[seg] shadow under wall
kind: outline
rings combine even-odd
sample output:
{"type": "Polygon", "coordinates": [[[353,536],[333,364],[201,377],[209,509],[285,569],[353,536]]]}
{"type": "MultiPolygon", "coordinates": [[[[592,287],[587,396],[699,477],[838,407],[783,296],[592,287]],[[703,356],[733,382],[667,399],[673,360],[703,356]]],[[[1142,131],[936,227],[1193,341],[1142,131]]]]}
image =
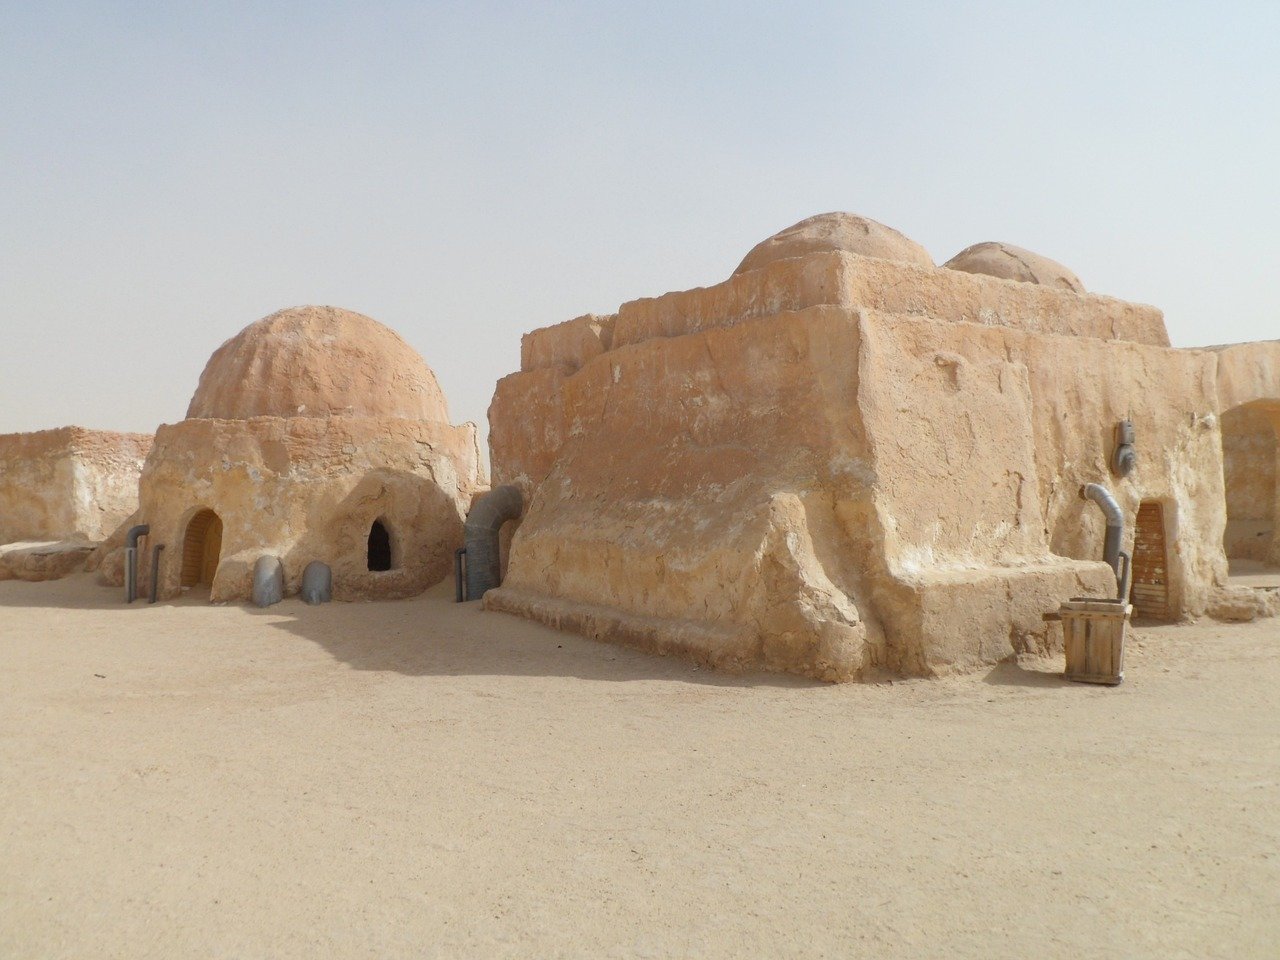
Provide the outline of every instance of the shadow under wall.
{"type": "Polygon", "coordinates": [[[581,679],[607,681],[663,680],[719,687],[825,687],[830,685],[804,678],[755,672],[735,674],[709,670],[677,658],[658,656],[557,631],[511,615],[482,610],[480,602],[455,603],[452,582],[444,582],[413,599],[373,604],[332,603],[312,607],[294,599],[263,610],[246,608],[250,614],[274,617],[273,628],[321,646],[333,658],[361,671],[387,671],[413,676],[573,676],[581,679]]]}
{"type": "Polygon", "coordinates": [[[218,629],[204,616],[262,618],[265,643],[304,641],[317,645],[335,660],[360,671],[393,672],[408,676],[448,676],[575,677],[583,680],[616,682],[656,680],[719,688],[830,688],[829,684],[798,677],[760,673],[729,674],[700,668],[679,658],[657,656],[564,633],[510,615],[484,611],[479,602],[455,604],[452,582],[442,583],[415,597],[403,600],[351,603],[336,601],[312,607],[293,597],[263,610],[237,602],[210,605],[207,588],[195,588],[185,596],[151,605],[144,599],[125,605],[122,588],[100,585],[92,574],[80,573],[59,581],[0,581],[0,608],[92,609],[117,620],[123,638],[143,636],[148,615],[189,607],[193,630],[218,629]],[[137,634],[124,624],[138,624],[137,634]]]}

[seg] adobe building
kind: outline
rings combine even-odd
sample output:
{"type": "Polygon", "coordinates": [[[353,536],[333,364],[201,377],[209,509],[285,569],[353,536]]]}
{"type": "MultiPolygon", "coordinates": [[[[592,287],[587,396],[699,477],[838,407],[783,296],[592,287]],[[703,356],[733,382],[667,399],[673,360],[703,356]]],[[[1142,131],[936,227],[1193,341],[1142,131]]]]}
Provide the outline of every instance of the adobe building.
{"type": "MultiPolygon", "coordinates": [[[[251,599],[254,565],[261,556],[278,557],[283,565],[285,594],[297,593],[305,566],[315,560],[330,566],[335,599],[397,598],[416,594],[449,575],[468,504],[486,480],[473,424],[450,426],[445,399],[430,367],[397,333],[365,316],[332,307],[298,307],[258,320],[222,345],[207,362],[183,422],[161,426],[140,475],[138,510],[128,525],[146,525],[147,533],[140,542],[138,584],[149,584],[154,547],[160,545],[157,588],[161,599],[206,589],[212,601],[251,599]]],[[[123,581],[123,528],[102,565],[105,580],[119,586],[123,581]]]]}
{"type": "Polygon", "coordinates": [[[34,432],[0,435],[0,579],[44,580],[57,578],[82,568],[88,554],[137,508],[139,473],[152,441],[148,435],[96,431],[73,426],[34,432]]]}
{"type": "Polygon", "coordinates": [[[1277,565],[1277,434],[1280,406],[1280,341],[1206,350],[1172,349],[1160,310],[1087,292],[1073,273],[1052,261],[1004,244],[979,244],[938,268],[924,249],[890,228],[851,214],[828,214],[801,222],[754,247],[730,278],[713,286],[627,302],[613,315],[580,317],[524,336],[520,371],[499,381],[490,411],[493,483],[519,486],[526,506],[511,543],[506,581],[485,597],[486,606],[597,637],[726,667],[755,667],[837,681],[894,673],[932,675],[992,663],[1015,653],[1055,649],[1061,627],[1045,619],[1068,597],[1117,595],[1118,569],[1103,561],[1108,518],[1081,493],[1091,483],[1110,490],[1124,523],[1119,543],[1132,558],[1132,594],[1139,616],[1169,621],[1221,610],[1252,617],[1277,598],[1231,587],[1228,558],[1277,565]]]}

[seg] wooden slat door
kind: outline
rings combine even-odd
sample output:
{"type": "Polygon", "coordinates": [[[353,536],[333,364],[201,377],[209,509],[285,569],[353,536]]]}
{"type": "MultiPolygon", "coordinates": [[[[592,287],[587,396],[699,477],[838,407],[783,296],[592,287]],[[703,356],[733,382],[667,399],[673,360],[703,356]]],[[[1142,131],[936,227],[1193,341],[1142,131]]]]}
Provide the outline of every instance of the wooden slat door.
{"type": "Polygon", "coordinates": [[[181,586],[193,586],[199,583],[212,583],[221,553],[222,525],[220,518],[211,510],[202,510],[190,519],[184,538],[181,577],[181,586]]]}
{"type": "Polygon", "coordinates": [[[1151,620],[1170,620],[1166,534],[1162,504],[1156,501],[1144,501],[1139,507],[1135,531],[1131,599],[1136,617],[1151,620]]]}

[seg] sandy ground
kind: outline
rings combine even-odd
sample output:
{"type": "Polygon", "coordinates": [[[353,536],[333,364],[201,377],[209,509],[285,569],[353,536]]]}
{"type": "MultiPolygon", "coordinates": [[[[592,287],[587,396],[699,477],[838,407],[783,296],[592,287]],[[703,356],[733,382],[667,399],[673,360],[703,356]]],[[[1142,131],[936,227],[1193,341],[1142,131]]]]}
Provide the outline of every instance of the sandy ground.
{"type": "Polygon", "coordinates": [[[57,583],[0,582],[0,957],[294,957],[1030,957],[1277,958],[1280,945],[1280,622],[1141,629],[1130,647],[1126,683],[1115,690],[1064,683],[1054,662],[1003,666],[982,677],[835,687],[761,676],[731,677],[591,642],[451,602],[447,588],[408,602],[310,608],[292,600],[267,610],[190,603],[130,607],[83,575],[57,583]]]}
{"type": "Polygon", "coordinates": [[[1247,586],[1255,588],[1275,588],[1280,587],[1280,569],[1257,561],[1233,558],[1230,562],[1229,583],[1234,586],[1247,586]]]}

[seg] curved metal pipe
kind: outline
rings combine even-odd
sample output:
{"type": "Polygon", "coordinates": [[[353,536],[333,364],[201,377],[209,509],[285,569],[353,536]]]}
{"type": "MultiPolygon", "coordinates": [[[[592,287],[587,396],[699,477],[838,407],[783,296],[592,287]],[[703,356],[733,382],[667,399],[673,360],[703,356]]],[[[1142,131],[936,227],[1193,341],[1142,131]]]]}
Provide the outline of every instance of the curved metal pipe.
{"type": "Polygon", "coordinates": [[[1101,509],[1106,520],[1106,533],[1104,545],[1104,559],[1112,568],[1115,573],[1118,586],[1125,575],[1121,568],[1120,555],[1124,529],[1124,516],[1121,507],[1108,489],[1100,484],[1091,483],[1084,486],[1081,491],[1082,498],[1095,502],[1101,509]]]}
{"type": "Polygon", "coordinates": [[[467,600],[481,599],[488,590],[498,586],[501,581],[499,530],[506,521],[519,518],[523,507],[523,498],[518,486],[504,485],[491,490],[477,501],[467,517],[464,528],[466,567],[465,579],[467,600]]]}
{"type": "Polygon", "coordinates": [[[140,538],[149,534],[149,524],[139,524],[130,528],[126,536],[126,547],[136,549],[140,538]]]}
{"type": "Polygon", "coordinates": [[[125,582],[126,604],[132,603],[137,598],[137,551],[139,538],[149,534],[149,524],[139,524],[130,528],[126,536],[125,559],[125,582]]]}

